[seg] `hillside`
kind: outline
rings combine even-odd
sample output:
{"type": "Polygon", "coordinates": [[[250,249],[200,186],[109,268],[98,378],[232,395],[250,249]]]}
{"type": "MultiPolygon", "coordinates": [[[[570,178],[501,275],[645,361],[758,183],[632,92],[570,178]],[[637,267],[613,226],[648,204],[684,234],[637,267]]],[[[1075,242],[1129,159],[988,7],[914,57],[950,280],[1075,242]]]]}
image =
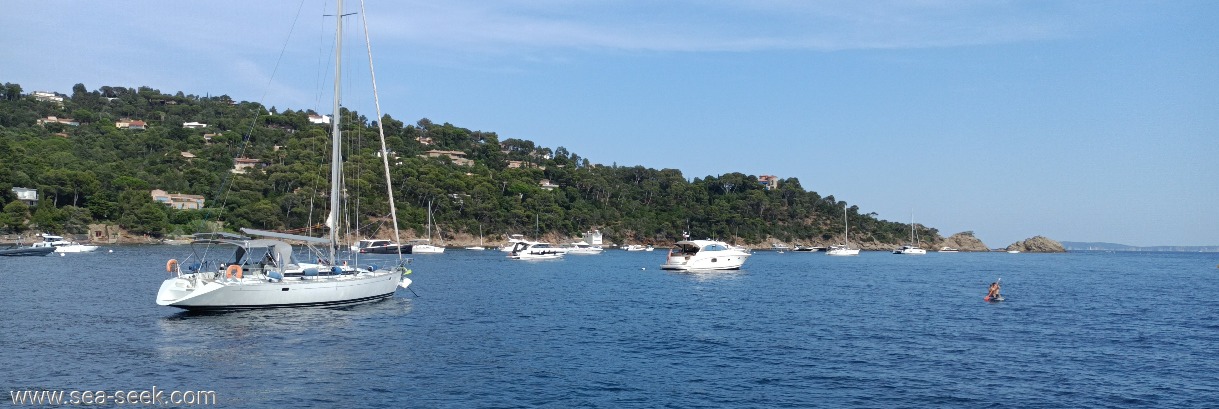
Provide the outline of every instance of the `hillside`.
{"type": "MultiPolygon", "coordinates": [[[[0,97],[0,229],[5,233],[45,231],[81,234],[89,223],[114,224],[135,234],[164,237],[210,230],[211,222],[223,220],[226,230],[247,227],[276,230],[299,229],[321,225],[327,196],[328,126],[316,111],[272,108],[223,96],[171,95],[149,88],[102,87],[93,91],[78,83],[70,95],[26,92],[17,84],[4,83],[0,97]],[[201,199],[202,209],[174,209],[151,198],[154,190],[201,199]],[[31,206],[17,199],[13,187],[37,189],[40,198],[31,206]]],[[[879,219],[855,205],[805,189],[796,178],[780,179],[775,188],[763,185],[756,176],[735,172],[689,179],[678,170],[602,165],[562,147],[542,147],[524,139],[501,139],[494,132],[476,131],[423,119],[409,125],[386,114],[382,119],[393,164],[391,171],[401,227],[423,235],[427,201],[433,200],[441,241],[473,238],[481,227],[490,241],[511,233],[567,238],[596,227],[615,243],[670,243],[688,231],[695,237],[715,237],[742,244],[765,245],[775,241],[813,245],[837,242],[844,210],[850,213],[852,240],[878,247],[897,245],[909,234],[909,225],[879,219]]],[[[351,138],[344,147],[347,199],[357,209],[345,225],[361,235],[378,235],[388,230],[376,122],[355,112],[343,110],[345,134],[351,138]]],[[[919,225],[917,234],[933,247],[944,240],[936,229],[919,225]]]]}

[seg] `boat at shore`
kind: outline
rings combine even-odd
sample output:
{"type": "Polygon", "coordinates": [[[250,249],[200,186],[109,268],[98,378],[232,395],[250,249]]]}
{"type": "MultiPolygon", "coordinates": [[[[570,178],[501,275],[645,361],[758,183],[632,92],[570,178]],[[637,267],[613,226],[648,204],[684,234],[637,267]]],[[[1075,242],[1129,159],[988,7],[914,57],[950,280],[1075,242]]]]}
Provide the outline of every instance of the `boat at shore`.
{"type": "Polygon", "coordinates": [[[409,254],[440,254],[444,253],[445,248],[441,246],[432,245],[429,239],[415,239],[407,242],[406,247],[408,246],[409,254]]]}
{"type": "Polygon", "coordinates": [[[482,226],[480,223],[479,228],[479,246],[473,246],[465,247],[466,250],[479,251],[487,250],[484,246],[482,230],[482,226]]]}
{"type": "Polygon", "coordinates": [[[390,240],[380,239],[364,239],[351,246],[352,251],[364,254],[410,254],[410,246],[395,243],[390,240]]]}
{"type": "Polygon", "coordinates": [[[0,257],[34,256],[45,256],[55,251],[55,247],[42,247],[22,246],[19,244],[13,244],[8,247],[0,248],[0,257]]]}
{"type": "Polygon", "coordinates": [[[958,248],[949,247],[945,246],[946,247],[941,247],[938,251],[938,252],[943,253],[955,253],[960,252],[958,248]]]}
{"type": "Polygon", "coordinates": [[[427,211],[427,226],[428,238],[424,239],[417,239],[408,241],[407,245],[409,248],[409,254],[443,254],[445,247],[431,244],[432,226],[432,203],[429,199],[427,211]]]}
{"type": "Polygon", "coordinates": [[[912,211],[910,227],[910,243],[892,251],[893,254],[914,255],[924,255],[928,252],[924,249],[922,249],[917,245],[918,241],[915,231],[915,226],[912,211]]]}
{"type": "Polygon", "coordinates": [[[849,237],[849,228],[847,210],[844,203],[844,239],[843,237],[844,244],[831,246],[826,253],[830,256],[855,256],[859,255],[860,249],[854,249],[850,248],[849,237]]]}
{"type": "Polygon", "coordinates": [[[46,247],[52,248],[53,251],[59,253],[76,253],[91,252],[97,250],[99,246],[93,245],[87,245],[68,240],[61,236],[44,233],[40,235],[44,240],[41,242],[32,243],[31,247],[41,248],[46,247]]]}
{"type": "Polygon", "coordinates": [[[653,251],[654,247],[651,245],[645,245],[647,246],[636,244],[631,244],[623,247],[624,250],[629,251],[653,251]]]}
{"type": "Polygon", "coordinates": [[[751,254],[747,251],[743,251],[733,247],[724,242],[712,240],[684,240],[676,243],[675,248],[670,250],[661,269],[668,270],[688,271],[709,270],[739,270],[751,254]]]}
{"type": "Polygon", "coordinates": [[[605,250],[599,246],[594,246],[584,242],[572,242],[559,247],[564,250],[569,254],[590,255],[600,254],[605,250]]]}

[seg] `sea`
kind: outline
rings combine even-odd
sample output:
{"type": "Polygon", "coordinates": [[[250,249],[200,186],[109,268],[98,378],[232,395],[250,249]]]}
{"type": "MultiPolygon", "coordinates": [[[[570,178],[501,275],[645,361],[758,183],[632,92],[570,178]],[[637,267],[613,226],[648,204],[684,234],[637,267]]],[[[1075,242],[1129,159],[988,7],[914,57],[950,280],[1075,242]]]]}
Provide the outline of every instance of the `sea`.
{"type": "MultiPolygon", "coordinates": [[[[1061,254],[944,253],[910,256],[868,251],[857,257],[828,257],[824,253],[756,252],[740,271],[692,273],[660,271],[666,249],[649,252],[609,250],[602,254],[543,261],[513,261],[500,252],[450,249],[443,254],[413,256],[411,286],[387,300],[339,308],[288,309],[199,314],[154,304],[167,259],[187,256],[188,246],[107,246],[94,253],[0,258],[0,393],[28,391],[211,391],[218,407],[620,408],[991,407],[1036,408],[1216,407],[1219,403],[1219,253],[1074,252],[1061,254]],[[984,302],[988,284],[1000,279],[1005,302],[984,302]]],[[[361,263],[390,263],[392,255],[364,258],[361,263]]]]}

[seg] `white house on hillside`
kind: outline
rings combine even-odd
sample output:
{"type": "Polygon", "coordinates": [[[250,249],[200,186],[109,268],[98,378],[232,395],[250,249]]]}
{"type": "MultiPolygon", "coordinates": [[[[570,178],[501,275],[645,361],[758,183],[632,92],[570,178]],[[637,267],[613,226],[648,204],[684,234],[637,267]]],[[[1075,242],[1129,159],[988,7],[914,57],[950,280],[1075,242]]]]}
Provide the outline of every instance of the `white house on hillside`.
{"type": "Polygon", "coordinates": [[[20,187],[13,187],[12,190],[16,196],[17,200],[19,200],[26,203],[27,205],[32,206],[36,204],[38,200],[37,190],[28,188],[20,187]]]}

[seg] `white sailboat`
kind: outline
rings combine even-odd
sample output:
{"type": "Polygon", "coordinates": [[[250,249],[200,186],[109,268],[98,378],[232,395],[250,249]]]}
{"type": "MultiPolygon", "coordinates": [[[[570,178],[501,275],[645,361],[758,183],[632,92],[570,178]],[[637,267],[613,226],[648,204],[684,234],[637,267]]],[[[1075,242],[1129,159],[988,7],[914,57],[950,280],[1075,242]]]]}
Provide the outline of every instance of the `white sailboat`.
{"type": "MultiPolygon", "coordinates": [[[[248,229],[241,230],[248,235],[264,237],[258,239],[226,233],[198,235],[192,245],[192,254],[182,261],[171,259],[166,264],[166,269],[172,276],[162,283],[156,296],[156,304],[191,310],[228,310],[342,305],[391,298],[399,287],[406,288],[412,281],[403,276],[410,273],[401,257],[398,265],[392,268],[358,267],[339,260],[339,231],[338,226],[342,176],[342,154],[340,117],[341,56],[344,8],[342,0],[338,0],[336,13],[335,88],[332,126],[330,211],[327,222],[330,232],[328,239],[248,229]],[[315,245],[324,245],[328,251],[316,251],[317,263],[294,260],[292,246],[283,240],[296,240],[315,245]],[[232,256],[222,256],[215,246],[230,246],[236,249],[232,256]]],[[[388,156],[383,129],[381,133],[382,154],[391,211],[397,240],[397,224],[388,169],[388,156]]],[[[372,78],[378,118],[381,116],[374,73],[372,78]]]]}
{"type": "Polygon", "coordinates": [[[411,254],[440,254],[444,252],[445,248],[441,246],[436,246],[431,244],[432,228],[432,201],[429,199],[428,206],[427,223],[428,239],[418,239],[408,242],[411,254]]]}
{"type": "Polygon", "coordinates": [[[911,216],[911,232],[910,243],[897,249],[893,250],[893,254],[916,255],[924,255],[928,252],[924,249],[921,249],[918,245],[918,240],[916,236],[914,220],[912,211],[911,216]]]}
{"type": "Polygon", "coordinates": [[[854,256],[859,255],[860,249],[851,249],[849,242],[849,227],[846,207],[844,204],[844,244],[832,246],[827,250],[826,254],[832,256],[854,256]]]}
{"type": "Polygon", "coordinates": [[[471,250],[478,251],[487,250],[484,246],[483,237],[483,233],[481,224],[479,225],[480,237],[480,242],[478,246],[474,246],[466,247],[466,250],[471,250]]]}

